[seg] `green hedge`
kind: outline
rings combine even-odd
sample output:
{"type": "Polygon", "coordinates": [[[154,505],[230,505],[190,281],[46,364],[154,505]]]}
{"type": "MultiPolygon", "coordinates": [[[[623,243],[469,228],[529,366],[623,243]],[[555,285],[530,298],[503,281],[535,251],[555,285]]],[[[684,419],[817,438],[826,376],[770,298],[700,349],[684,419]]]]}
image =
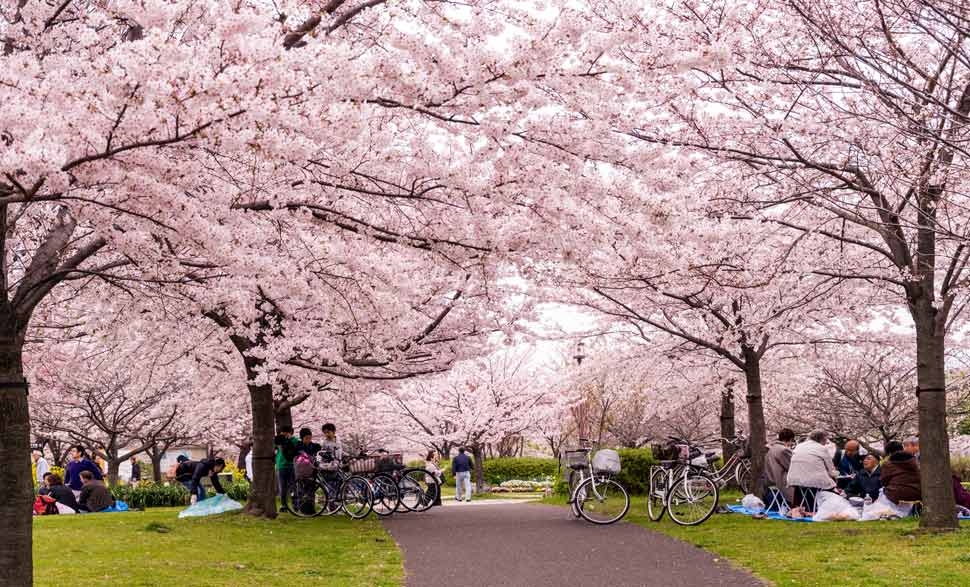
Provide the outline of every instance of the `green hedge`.
{"type": "Polygon", "coordinates": [[[559,468],[557,459],[532,457],[518,457],[516,458],[507,458],[485,459],[484,464],[484,477],[486,482],[491,485],[496,485],[509,480],[517,480],[536,481],[555,477],[559,468]]]}
{"type": "MultiPolygon", "coordinates": [[[[126,485],[119,485],[111,487],[111,493],[116,500],[125,501],[132,509],[143,509],[153,507],[183,507],[189,505],[190,495],[183,485],[177,483],[170,485],[156,484],[149,482],[142,482],[136,489],[126,485]]],[[[224,486],[227,496],[231,499],[242,502],[248,499],[250,488],[249,482],[239,481],[224,486]]],[[[215,495],[214,491],[210,488],[208,492],[210,496],[215,495]]]]}
{"type": "Polygon", "coordinates": [[[189,493],[181,484],[165,485],[148,482],[142,482],[136,489],[126,485],[118,485],[111,487],[111,493],[115,499],[125,501],[131,508],[140,509],[152,507],[181,507],[189,504],[189,493]]]}

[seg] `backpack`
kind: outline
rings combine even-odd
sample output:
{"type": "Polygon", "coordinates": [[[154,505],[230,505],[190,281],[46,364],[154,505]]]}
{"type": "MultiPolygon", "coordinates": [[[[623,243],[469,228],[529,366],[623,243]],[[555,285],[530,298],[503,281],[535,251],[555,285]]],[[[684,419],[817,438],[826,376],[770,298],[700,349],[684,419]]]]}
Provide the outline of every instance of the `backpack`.
{"type": "Polygon", "coordinates": [[[57,503],[55,499],[46,495],[38,495],[33,505],[34,515],[52,515],[59,514],[59,511],[57,507],[57,503]]]}
{"type": "Polygon", "coordinates": [[[294,471],[296,479],[304,479],[312,477],[314,474],[314,465],[312,459],[304,452],[300,452],[294,459],[294,471]]]}

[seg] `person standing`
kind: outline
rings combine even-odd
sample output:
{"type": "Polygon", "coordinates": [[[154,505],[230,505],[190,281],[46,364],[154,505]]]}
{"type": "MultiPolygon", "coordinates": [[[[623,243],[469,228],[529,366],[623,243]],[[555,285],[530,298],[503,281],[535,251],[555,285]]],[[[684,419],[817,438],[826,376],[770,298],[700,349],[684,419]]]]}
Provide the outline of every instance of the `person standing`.
{"type": "Polygon", "coordinates": [[[250,483],[254,479],[253,464],[253,454],[254,450],[251,446],[245,457],[244,462],[246,474],[246,478],[250,483]]]}
{"type": "Polygon", "coordinates": [[[456,489],[455,498],[458,502],[463,501],[462,492],[464,486],[464,501],[471,501],[471,496],[472,492],[471,485],[471,473],[473,466],[471,458],[467,455],[465,447],[460,447],[456,456],[452,460],[452,471],[454,474],[456,482],[456,489]]]}
{"type": "Polygon", "coordinates": [[[74,493],[76,498],[80,498],[81,491],[83,487],[83,482],[80,475],[83,471],[90,471],[94,480],[100,481],[104,479],[102,472],[98,466],[87,458],[85,451],[82,445],[78,444],[71,448],[71,456],[72,460],[68,464],[66,470],[66,477],[65,481],[67,485],[74,493]]]}
{"type": "Polygon", "coordinates": [[[280,433],[275,437],[274,442],[277,448],[276,455],[276,467],[278,479],[278,487],[279,495],[285,505],[286,501],[286,494],[295,477],[293,461],[294,457],[298,454],[297,447],[299,440],[293,436],[293,426],[285,425],[280,428],[280,433]]]}
{"type": "Polygon", "coordinates": [[[427,481],[430,487],[432,482],[438,486],[438,490],[435,495],[432,505],[437,506],[442,505],[440,488],[443,484],[443,474],[440,468],[440,457],[436,450],[431,450],[426,454],[425,469],[433,475],[434,479],[428,479],[427,481]]]}
{"type": "Polygon", "coordinates": [[[131,459],[131,464],[130,485],[136,488],[140,481],[141,477],[141,471],[140,464],[137,459],[134,455],[131,459]]]}
{"type": "Polygon", "coordinates": [[[36,479],[38,487],[43,487],[44,483],[45,475],[50,472],[50,467],[48,461],[43,457],[42,452],[38,450],[34,450],[32,453],[32,459],[35,465],[36,471],[36,479]]]}

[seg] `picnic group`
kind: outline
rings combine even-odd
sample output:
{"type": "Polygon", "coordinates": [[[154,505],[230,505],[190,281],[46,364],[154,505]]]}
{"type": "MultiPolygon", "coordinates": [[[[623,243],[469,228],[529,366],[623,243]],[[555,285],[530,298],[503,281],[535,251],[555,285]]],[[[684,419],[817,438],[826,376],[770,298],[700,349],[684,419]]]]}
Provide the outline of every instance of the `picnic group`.
{"type": "MultiPolygon", "coordinates": [[[[126,510],[128,505],[115,500],[105,482],[107,464],[98,457],[90,458],[83,445],[78,444],[71,449],[63,478],[52,470],[40,451],[32,451],[39,489],[34,505],[36,515],[109,512],[126,510]]],[[[313,475],[318,470],[323,472],[322,478],[335,485],[340,482],[336,471],[346,460],[334,423],[325,423],[321,430],[323,437],[320,443],[315,442],[311,428],[302,428],[297,437],[292,426],[281,426],[274,440],[275,450],[274,462],[279,494],[282,498],[296,479],[313,475]]],[[[195,461],[181,454],[168,476],[188,490],[191,506],[207,499],[209,493],[203,480],[207,480],[217,495],[225,495],[226,491],[219,479],[227,464],[223,458],[216,456],[195,461]]],[[[456,499],[471,500],[470,472],[473,464],[462,448],[452,464],[459,486],[456,499]],[[460,488],[463,484],[465,489],[464,496],[460,488]]],[[[441,480],[440,457],[432,450],[426,457],[425,468],[441,480]]],[[[141,477],[141,468],[136,458],[132,456],[130,484],[137,485],[141,477]]],[[[246,480],[251,480],[254,472],[253,454],[250,450],[244,459],[246,480]]]]}
{"type": "MultiPolygon", "coordinates": [[[[794,432],[786,428],[779,431],[777,438],[768,448],[765,465],[766,492],[762,499],[747,495],[743,502],[749,510],[761,510],[794,519],[811,518],[817,520],[867,520],[900,518],[919,513],[921,502],[920,454],[918,438],[914,437],[886,442],[882,453],[873,448],[867,450],[858,440],[850,439],[837,450],[825,431],[817,430],[810,433],[807,439],[796,445],[794,432]]],[[[956,475],[952,478],[957,514],[970,515],[970,494],[956,475]]]]}

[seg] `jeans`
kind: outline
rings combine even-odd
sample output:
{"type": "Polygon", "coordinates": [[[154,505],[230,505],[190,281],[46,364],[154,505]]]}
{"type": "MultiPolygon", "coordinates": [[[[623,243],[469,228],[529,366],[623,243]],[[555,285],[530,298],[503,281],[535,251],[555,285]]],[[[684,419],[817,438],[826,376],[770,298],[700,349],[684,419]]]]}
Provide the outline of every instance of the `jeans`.
{"type": "Polygon", "coordinates": [[[470,501],[472,492],[471,485],[471,472],[468,471],[455,473],[456,485],[456,499],[462,499],[462,488],[464,485],[464,499],[470,501]]]}
{"type": "Polygon", "coordinates": [[[290,486],[295,480],[295,471],[292,466],[278,469],[278,488],[280,497],[285,500],[286,493],[290,486]]]}
{"type": "MultiPolygon", "coordinates": [[[[201,501],[207,499],[207,492],[200,481],[197,487],[196,493],[197,501],[201,501]]],[[[183,485],[190,494],[192,494],[192,482],[182,482],[183,485]]]]}

